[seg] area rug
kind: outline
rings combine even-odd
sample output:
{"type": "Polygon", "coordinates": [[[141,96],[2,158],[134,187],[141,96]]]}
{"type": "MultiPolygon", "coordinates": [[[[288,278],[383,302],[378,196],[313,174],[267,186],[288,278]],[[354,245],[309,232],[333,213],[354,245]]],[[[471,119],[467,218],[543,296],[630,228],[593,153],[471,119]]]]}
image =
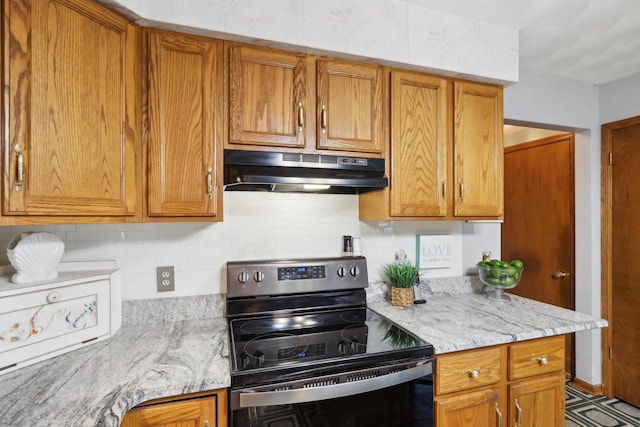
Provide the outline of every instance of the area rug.
{"type": "Polygon", "coordinates": [[[592,396],[581,391],[572,386],[571,383],[567,383],[566,392],[566,427],[636,427],[640,427],[640,409],[615,398],[610,398],[606,396],[592,396]]]}

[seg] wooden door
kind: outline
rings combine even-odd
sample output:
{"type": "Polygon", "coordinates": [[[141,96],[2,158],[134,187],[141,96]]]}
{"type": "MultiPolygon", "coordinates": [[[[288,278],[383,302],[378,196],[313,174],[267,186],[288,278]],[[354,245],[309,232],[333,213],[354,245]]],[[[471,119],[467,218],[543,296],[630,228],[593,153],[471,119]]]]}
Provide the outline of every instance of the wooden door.
{"type": "Polygon", "coordinates": [[[445,216],[447,212],[448,151],[449,141],[447,102],[449,96],[447,79],[420,74],[397,71],[392,71],[391,76],[391,142],[390,207],[389,211],[391,216],[445,216]]]}
{"type": "MultiPolygon", "coordinates": [[[[505,182],[504,201],[505,209],[501,235],[501,253],[504,260],[510,261],[516,259],[522,260],[525,267],[520,284],[509,292],[529,298],[569,309],[575,309],[574,258],[574,136],[570,133],[508,147],[504,151],[505,182]],[[563,277],[554,278],[554,273],[567,272],[563,277]]],[[[575,373],[573,352],[573,334],[567,334],[566,370],[573,377],[575,373]]]]}
{"type": "Polygon", "coordinates": [[[240,45],[230,45],[228,50],[229,62],[229,141],[226,148],[242,148],[247,145],[269,146],[303,148],[308,141],[313,141],[315,129],[313,86],[309,80],[308,69],[309,59],[303,54],[286,52],[263,48],[240,45]]]}
{"type": "Polygon", "coordinates": [[[86,0],[6,0],[4,4],[5,18],[6,68],[5,83],[8,93],[4,170],[4,196],[3,215],[28,215],[133,216],[136,212],[137,190],[136,185],[140,120],[137,90],[139,86],[138,29],[124,18],[92,1],[86,0]]]}
{"type": "Polygon", "coordinates": [[[508,393],[509,395],[508,426],[531,427],[565,427],[565,380],[563,372],[555,375],[519,381],[510,385],[508,393]]]}
{"type": "Polygon", "coordinates": [[[221,218],[221,188],[222,184],[221,163],[222,137],[221,133],[222,111],[222,42],[212,39],[151,29],[148,33],[147,101],[148,105],[147,187],[149,216],[204,216],[221,218]]]}
{"type": "Polygon", "coordinates": [[[226,408],[220,408],[219,399],[218,395],[208,397],[148,405],[135,408],[127,413],[119,426],[124,427],[201,427],[205,426],[214,427],[226,427],[226,417],[224,412],[226,408]]]}
{"type": "Polygon", "coordinates": [[[499,406],[499,400],[500,386],[483,389],[447,397],[436,397],[434,404],[435,408],[436,424],[439,427],[482,427],[503,425],[499,421],[500,417],[506,419],[506,414],[499,406]]]}
{"type": "Polygon", "coordinates": [[[503,210],[503,96],[501,87],[467,82],[455,82],[454,113],[454,182],[455,190],[454,213],[455,217],[502,217],[503,210]]]}
{"type": "Polygon", "coordinates": [[[610,131],[610,142],[612,157],[612,165],[603,165],[603,168],[610,168],[611,178],[611,229],[611,278],[610,295],[604,301],[611,301],[611,310],[606,315],[610,323],[612,355],[612,395],[640,407],[640,367],[638,363],[640,351],[640,318],[637,311],[640,306],[640,248],[640,190],[636,181],[640,167],[640,119],[629,123],[624,123],[610,131]]]}
{"type": "Polygon", "coordinates": [[[382,68],[376,65],[334,60],[317,60],[317,119],[318,123],[317,148],[377,154],[381,157],[384,149],[382,68]]]}

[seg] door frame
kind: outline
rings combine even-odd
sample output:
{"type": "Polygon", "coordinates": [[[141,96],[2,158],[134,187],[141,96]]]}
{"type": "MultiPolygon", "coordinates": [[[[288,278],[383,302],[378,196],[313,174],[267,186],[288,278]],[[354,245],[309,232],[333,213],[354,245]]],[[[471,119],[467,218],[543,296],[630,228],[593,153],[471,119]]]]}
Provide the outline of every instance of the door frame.
{"type": "Polygon", "coordinates": [[[613,188],[612,180],[613,176],[610,160],[610,153],[612,153],[613,131],[640,124],[640,116],[601,125],[601,173],[602,177],[601,188],[601,276],[601,305],[602,317],[609,322],[609,326],[602,329],[602,392],[609,397],[613,397],[613,362],[610,356],[610,349],[613,343],[613,325],[611,317],[613,313],[612,295],[613,283],[612,260],[612,218],[613,210],[612,206],[613,188]]]}

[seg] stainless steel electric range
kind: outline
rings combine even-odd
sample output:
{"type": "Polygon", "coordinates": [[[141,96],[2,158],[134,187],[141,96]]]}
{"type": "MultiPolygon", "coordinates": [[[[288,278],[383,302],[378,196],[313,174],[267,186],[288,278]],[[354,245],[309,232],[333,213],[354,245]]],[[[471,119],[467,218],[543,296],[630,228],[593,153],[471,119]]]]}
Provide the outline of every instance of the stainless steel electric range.
{"type": "Polygon", "coordinates": [[[364,257],[228,262],[227,267],[227,314],[229,323],[231,376],[230,411],[230,427],[269,427],[410,426],[433,427],[433,346],[386,318],[367,308],[365,289],[368,285],[367,263],[364,257]]]}

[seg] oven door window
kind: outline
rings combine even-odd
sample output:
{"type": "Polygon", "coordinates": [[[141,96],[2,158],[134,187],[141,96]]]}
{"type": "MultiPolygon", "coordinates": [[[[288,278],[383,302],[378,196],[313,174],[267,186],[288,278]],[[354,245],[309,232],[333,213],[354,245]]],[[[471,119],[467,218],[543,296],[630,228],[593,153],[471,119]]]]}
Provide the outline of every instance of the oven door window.
{"type": "Polygon", "coordinates": [[[231,415],[233,427],[389,427],[433,427],[433,391],[432,374],[410,382],[370,392],[340,398],[293,404],[244,408],[233,411],[231,415]]]}

